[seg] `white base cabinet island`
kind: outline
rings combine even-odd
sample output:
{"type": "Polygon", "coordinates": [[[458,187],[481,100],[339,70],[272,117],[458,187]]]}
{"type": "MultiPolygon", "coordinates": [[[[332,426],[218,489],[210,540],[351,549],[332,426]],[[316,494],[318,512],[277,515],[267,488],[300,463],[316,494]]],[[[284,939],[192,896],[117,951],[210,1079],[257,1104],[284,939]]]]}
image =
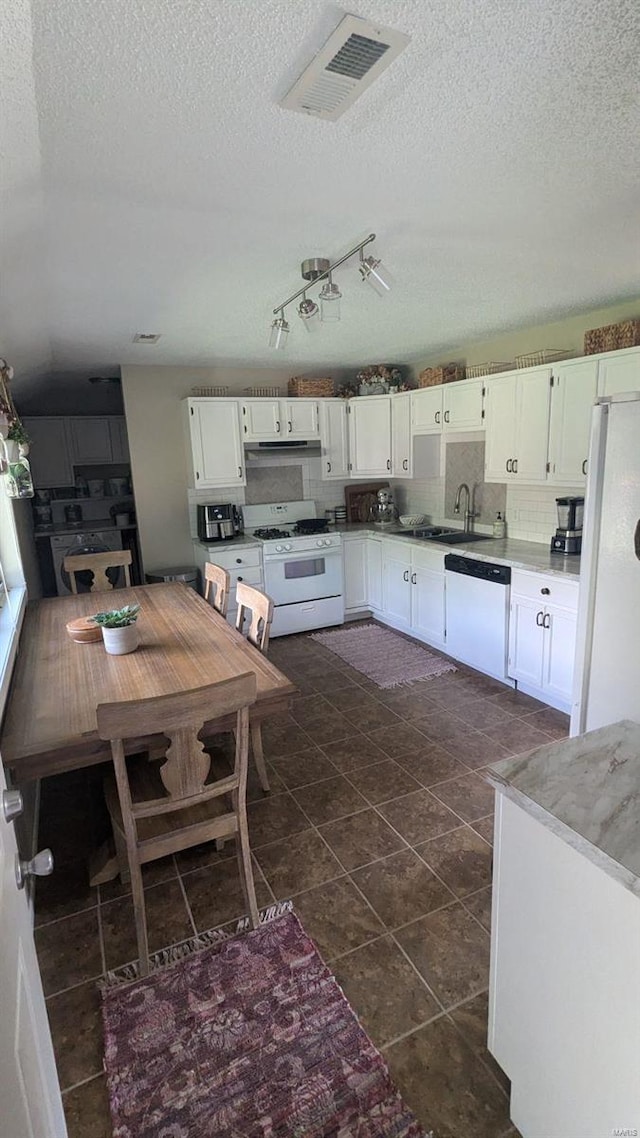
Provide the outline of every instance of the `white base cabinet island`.
{"type": "Polygon", "coordinates": [[[640,799],[640,725],[626,721],[495,763],[488,774],[496,789],[496,800],[488,1047],[511,1081],[511,1119],[524,1138],[608,1138],[640,1134],[640,844],[638,840],[638,803],[640,799]]]}

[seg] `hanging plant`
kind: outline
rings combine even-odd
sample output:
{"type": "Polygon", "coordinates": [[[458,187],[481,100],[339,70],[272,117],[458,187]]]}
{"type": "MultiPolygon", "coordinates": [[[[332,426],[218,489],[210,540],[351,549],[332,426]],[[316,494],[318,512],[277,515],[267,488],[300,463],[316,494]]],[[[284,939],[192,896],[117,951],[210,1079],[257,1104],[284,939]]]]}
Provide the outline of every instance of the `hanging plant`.
{"type": "Polygon", "coordinates": [[[35,495],[30,466],[27,457],[29,450],[29,438],[16,410],[10,391],[10,381],[13,377],[13,369],[4,360],[0,358],[0,415],[5,423],[0,429],[0,474],[4,476],[4,485],[7,495],[12,498],[31,498],[35,495]]]}

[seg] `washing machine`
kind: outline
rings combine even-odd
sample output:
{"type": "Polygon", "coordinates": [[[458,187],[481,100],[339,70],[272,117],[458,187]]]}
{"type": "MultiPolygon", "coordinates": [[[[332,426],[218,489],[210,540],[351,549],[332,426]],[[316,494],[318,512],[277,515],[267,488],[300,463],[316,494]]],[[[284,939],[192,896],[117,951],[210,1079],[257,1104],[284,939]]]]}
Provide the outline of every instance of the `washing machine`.
{"type": "MultiPolygon", "coordinates": [[[[66,556],[122,550],[122,538],[120,530],[94,531],[83,530],[76,534],[56,535],[51,536],[51,545],[57,592],[59,596],[71,594],[71,587],[68,573],[64,570],[63,563],[66,556]]],[[[77,589],[79,593],[90,592],[93,576],[91,571],[76,573],[77,589]]],[[[123,586],[125,582],[123,567],[116,566],[108,569],[107,576],[113,587],[123,586]]]]}

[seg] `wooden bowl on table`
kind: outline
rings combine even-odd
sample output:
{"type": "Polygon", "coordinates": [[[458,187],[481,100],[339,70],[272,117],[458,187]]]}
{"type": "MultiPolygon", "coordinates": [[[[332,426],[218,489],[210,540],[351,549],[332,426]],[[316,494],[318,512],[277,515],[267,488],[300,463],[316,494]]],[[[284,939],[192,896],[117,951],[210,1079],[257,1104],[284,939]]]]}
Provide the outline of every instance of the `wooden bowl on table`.
{"type": "Polygon", "coordinates": [[[90,618],[82,617],[67,622],[66,627],[67,633],[72,640],[78,643],[86,643],[98,641],[102,639],[102,632],[101,627],[93,622],[90,618]]]}

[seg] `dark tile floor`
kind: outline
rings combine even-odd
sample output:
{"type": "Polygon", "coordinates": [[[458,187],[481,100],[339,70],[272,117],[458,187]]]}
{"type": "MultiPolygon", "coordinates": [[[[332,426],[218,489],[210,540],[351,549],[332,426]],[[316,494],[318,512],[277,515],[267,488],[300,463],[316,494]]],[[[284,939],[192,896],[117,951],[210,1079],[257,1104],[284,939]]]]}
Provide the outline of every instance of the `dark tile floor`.
{"type": "MultiPolygon", "coordinates": [[[[274,641],[269,655],[299,686],[290,714],[264,726],[263,737],[273,790],[265,797],[251,775],[249,816],[259,904],[293,897],[295,910],[337,977],[368,1033],[383,1051],[400,1088],[422,1122],[438,1138],[498,1138],[515,1135],[508,1115],[508,1082],[486,1049],[493,795],[481,776],[484,765],[566,734],[568,718],[467,668],[407,687],[383,691],[306,635],[274,641]]],[[[136,958],[133,913],[128,889],[116,881],[93,890],[87,883],[87,856],[107,832],[99,769],[46,780],[42,792],[40,843],[52,845],[57,873],[39,883],[36,910],[36,939],[71,1138],[102,1138],[111,1134],[102,1070],[102,1033],[96,981],[104,972],[136,958]]],[[[148,924],[152,952],[218,925],[234,926],[243,909],[233,843],[219,853],[207,846],[148,866],[145,873],[148,924]]]]}

